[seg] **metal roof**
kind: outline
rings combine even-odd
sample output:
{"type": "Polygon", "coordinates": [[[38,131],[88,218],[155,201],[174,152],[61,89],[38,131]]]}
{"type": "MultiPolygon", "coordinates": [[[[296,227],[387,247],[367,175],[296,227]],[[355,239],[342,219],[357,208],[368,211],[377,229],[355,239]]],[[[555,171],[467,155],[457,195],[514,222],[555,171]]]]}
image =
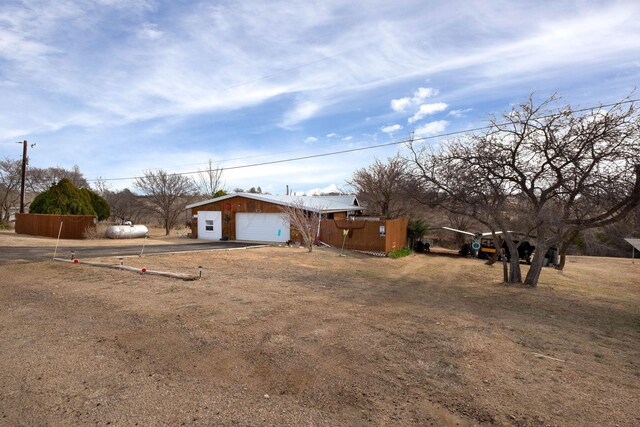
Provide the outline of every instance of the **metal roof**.
{"type": "Polygon", "coordinates": [[[640,238],[624,238],[625,242],[626,241],[639,251],[640,251],[640,238]]]}
{"type": "Polygon", "coordinates": [[[342,196],[306,196],[284,195],[275,195],[248,193],[232,193],[224,196],[188,205],[185,207],[188,209],[212,203],[226,200],[235,197],[242,197],[276,204],[286,206],[291,206],[301,204],[305,210],[326,213],[348,211],[361,211],[364,209],[359,206],[356,196],[352,195],[342,196]]]}

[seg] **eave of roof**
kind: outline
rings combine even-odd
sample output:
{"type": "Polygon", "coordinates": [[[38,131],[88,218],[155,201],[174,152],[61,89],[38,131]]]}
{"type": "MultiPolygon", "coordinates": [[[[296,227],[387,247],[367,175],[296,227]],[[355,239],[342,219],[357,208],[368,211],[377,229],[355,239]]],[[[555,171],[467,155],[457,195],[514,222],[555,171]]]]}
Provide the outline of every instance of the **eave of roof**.
{"type": "MultiPolygon", "coordinates": [[[[361,211],[365,208],[355,205],[339,203],[334,200],[330,200],[330,197],[325,198],[316,196],[296,196],[270,195],[250,193],[232,193],[227,195],[188,205],[185,207],[188,209],[226,200],[235,197],[242,197],[267,202],[284,206],[292,206],[299,202],[302,203],[305,210],[316,212],[328,213],[348,211],[361,211]]],[[[354,195],[354,203],[358,203],[356,199],[354,195]]]]}

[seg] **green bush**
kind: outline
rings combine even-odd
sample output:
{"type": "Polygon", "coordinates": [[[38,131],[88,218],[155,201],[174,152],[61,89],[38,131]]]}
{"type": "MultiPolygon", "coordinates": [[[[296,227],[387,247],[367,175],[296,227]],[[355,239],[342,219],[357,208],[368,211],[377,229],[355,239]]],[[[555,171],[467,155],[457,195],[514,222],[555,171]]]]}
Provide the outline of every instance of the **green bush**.
{"type": "Polygon", "coordinates": [[[420,239],[424,235],[425,235],[428,229],[428,226],[426,222],[422,220],[413,220],[413,219],[408,222],[407,231],[408,237],[412,239],[420,239]]]}
{"type": "Polygon", "coordinates": [[[80,191],[88,195],[90,199],[93,208],[96,214],[98,221],[102,221],[107,220],[110,216],[110,207],[107,201],[102,197],[96,193],[88,189],[84,188],[80,190],[80,191]]]}
{"type": "Polygon", "coordinates": [[[395,259],[398,258],[404,257],[410,255],[413,251],[409,248],[405,247],[397,250],[391,251],[388,253],[388,257],[395,259]]]}
{"type": "Polygon", "coordinates": [[[100,221],[108,218],[110,214],[110,209],[108,203],[102,197],[88,189],[78,189],[68,178],[63,178],[60,182],[51,186],[49,190],[39,194],[35,198],[31,203],[29,209],[29,213],[50,214],[75,215],[96,215],[100,221]]]}

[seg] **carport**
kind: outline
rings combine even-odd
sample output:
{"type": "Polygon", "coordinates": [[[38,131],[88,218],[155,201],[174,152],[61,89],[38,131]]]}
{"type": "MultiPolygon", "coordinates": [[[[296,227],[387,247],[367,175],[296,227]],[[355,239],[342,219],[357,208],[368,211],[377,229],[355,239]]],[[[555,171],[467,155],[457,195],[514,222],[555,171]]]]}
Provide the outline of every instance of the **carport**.
{"type": "Polygon", "coordinates": [[[632,247],[632,263],[635,263],[635,250],[636,250],[640,251],[640,238],[624,238],[624,240],[628,242],[632,247]]]}

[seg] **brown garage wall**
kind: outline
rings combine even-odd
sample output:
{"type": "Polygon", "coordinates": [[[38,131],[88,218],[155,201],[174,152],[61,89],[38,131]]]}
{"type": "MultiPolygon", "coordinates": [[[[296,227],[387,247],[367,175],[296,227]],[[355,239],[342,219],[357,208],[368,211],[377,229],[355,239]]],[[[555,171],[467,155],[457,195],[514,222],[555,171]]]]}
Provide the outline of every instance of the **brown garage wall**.
{"type": "MultiPolygon", "coordinates": [[[[192,208],[192,215],[197,214],[198,211],[222,211],[222,236],[227,237],[231,240],[235,240],[236,236],[235,232],[236,228],[235,216],[236,212],[276,213],[281,213],[280,205],[262,201],[235,196],[225,200],[204,205],[192,208]]],[[[192,237],[197,238],[197,219],[192,219],[191,228],[191,233],[192,237]]],[[[295,230],[291,229],[291,237],[294,241],[295,230]]]]}
{"type": "MultiPolygon", "coordinates": [[[[341,226],[352,228],[344,248],[357,250],[383,252],[387,253],[392,250],[401,248],[407,245],[407,218],[374,220],[349,221],[343,218],[347,215],[342,212],[334,213],[334,219],[322,220],[321,225],[320,240],[333,246],[341,247],[343,236],[341,226]],[[380,236],[380,225],[385,226],[385,236],[380,236]]],[[[236,239],[236,223],[235,216],[236,212],[281,213],[280,205],[268,202],[256,200],[237,196],[228,199],[192,208],[192,216],[201,211],[221,211],[222,221],[222,236],[232,240],[236,239]]],[[[197,239],[197,219],[192,219],[191,226],[191,236],[197,239]]],[[[291,241],[301,241],[299,234],[292,226],[291,231],[291,241]]]]}
{"type": "Polygon", "coordinates": [[[60,224],[63,223],[60,235],[61,239],[83,239],[85,230],[90,227],[95,227],[94,221],[96,217],[89,215],[64,215],[42,214],[16,214],[15,233],[22,234],[57,238],[60,230],[60,224]]]}

